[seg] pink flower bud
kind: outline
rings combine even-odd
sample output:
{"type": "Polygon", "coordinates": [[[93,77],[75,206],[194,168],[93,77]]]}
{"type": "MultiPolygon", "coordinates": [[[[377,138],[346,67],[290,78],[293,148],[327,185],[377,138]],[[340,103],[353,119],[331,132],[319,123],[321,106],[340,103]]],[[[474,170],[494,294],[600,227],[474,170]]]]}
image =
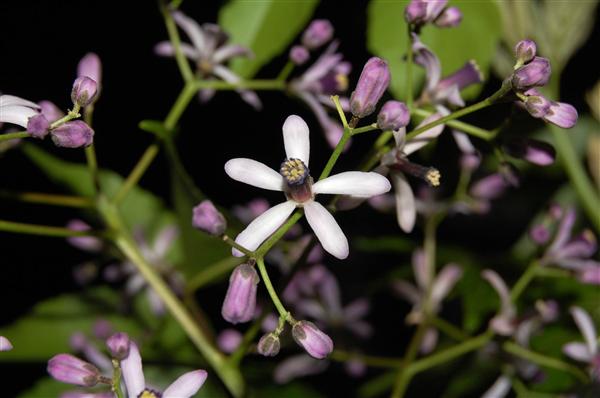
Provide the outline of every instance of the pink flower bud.
{"type": "Polygon", "coordinates": [[[462,20],[463,15],[461,11],[456,7],[447,7],[434,22],[436,26],[444,28],[451,27],[455,27],[459,25],[462,20]]]}
{"type": "Polygon", "coordinates": [[[314,323],[307,321],[299,321],[292,327],[292,335],[297,344],[301,345],[306,350],[308,354],[317,359],[322,359],[329,355],[333,350],[333,343],[330,337],[321,331],[314,323]]]}
{"type": "Polygon", "coordinates": [[[107,339],[106,343],[110,351],[113,358],[121,360],[127,357],[129,353],[130,340],[128,335],[122,332],[118,332],[107,339]]]}
{"type": "Polygon", "coordinates": [[[354,116],[361,118],[373,113],[377,104],[388,87],[390,80],[390,72],[386,61],[377,57],[373,57],[368,60],[363,69],[360,76],[355,91],[351,94],[350,105],[351,111],[354,116]]]}
{"type": "Polygon", "coordinates": [[[101,61],[98,55],[92,52],[85,55],[80,61],[77,68],[77,77],[86,76],[95,81],[99,85],[101,84],[102,68],[101,61]]]}
{"type": "Polygon", "coordinates": [[[13,349],[13,345],[11,343],[6,337],[2,336],[0,336],[0,352],[5,351],[9,351],[13,349]]]}
{"type": "Polygon", "coordinates": [[[270,334],[263,335],[259,341],[257,347],[259,353],[264,356],[275,356],[279,353],[280,349],[280,341],[278,336],[273,333],[268,333],[270,334]]]}
{"type": "MultiPolygon", "coordinates": [[[[537,118],[543,118],[549,111],[552,103],[542,95],[528,95],[524,101],[525,107],[532,117],[537,118]]],[[[537,94],[537,90],[533,89],[527,91],[535,91],[537,94]]]]}
{"type": "Polygon", "coordinates": [[[540,166],[547,166],[553,164],[556,156],[556,152],[553,146],[545,142],[531,139],[519,138],[514,138],[504,146],[505,151],[512,157],[519,158],[540,166]]]}
{"type": "Polygon", "coordinates": [[[234,324],[250,321],[254,316],[256,305],[257,284],[259,283],[259,278],[255,268],[247,264],[242,264],[235,268],[230,277],[228,289],[222,307],[222,315],[224,319],[234,324]]]}
{"type": "Polygon", "coordinates": [[[303,64],[309,59],[310,55],[308,50],[303,46],[299,45],[296,45],[291,48],[289,55],[290,60],[295,64],[297,65],[301,65],[303,64]]]}
{"type": "Polygon", "coordinates": [[[211,235],[218,236],[222,235],[225,231],[227,224],[223,215],[218,211],[210,200],[204,200],[193,209],[193,214],[192,225],[196,228],[211,235]]]}
{"type": "Polygon", "coordinates": [[[548,228],[543,224],[539,224],[532,227],[529,232],[530,237],[537,245],[542,245],[548,242],[550,238],[550,232],[548,228]]]}
{"type": "Polygon", "coordinates": [[[377,120],[378,127],[383,130],[397,130],[408,125],[410,118],[410,112],[405,104],[399,101],[390,100],[383,105],[378,115],[377,120]]]}
{"type": "Polygon", "coordinates": [[[27,125],[27,130],[31,136],[36,138],[43,139],[49,132],[50,123],[46,117],[42,114],[38,114],[33,116],[29,118],[27,125]]]}
{"type": "Polygon", "coordinates": [[[323,19],[319,19],[311,22],[311,23],[305,31],[302,37],[302,43],[306,48],[311,49],[316,49],[320,47],[332,39],[334,33],[334,29],[332,25],[329,20],[323,19]]]}
{"type": "Polygon", "coordinates": [[[38,103],[41,109],[41,112],[46,118],[51,123],[65,116],[64,112],[60,109],[53,103],[51,101],[43,100],[38,103]]]}
{"type": "Polygon", "coordinates": [[[552,102],[549,110],[545,116],[544,115],[544,120],[558,126],[566,129],[571,128],[575,125],[578,119],[578,113],[576,109],[571,105],[566,103],[556,102],[552,102]]]}
{"type": "Polygon", "coordinates": [[[97,83],[92,79],[86,76],[80,76],[74,82],[71,94],[71,99],[73,104],[77,104],[82,107],[84,107],[92,103],[97,91],[97,83]]]}
{"type": "Polygon", "coordinates": [[[512,77],[512,85],[515,90],[522,91],[533,87],[546,85],[550,79],[551,73],[551,67],[549,61],[545,58],[536,56],[533,60],[515,71],[512,77]]]}
{"type": "Polygon", "coordinates": [[[418,0],[412,0],[405,9],[405,19],[408,23],[413,24],[421,24],[425,22],[425,18],[427,13],[427,6],[424,1],[418,0]]]}
{"type": "Polygon", "coordinates": [[[225,353],[230,354],[234,352],[240,345],[243,339],[243,335],[238,331],[234,329],[226,329],[219,334],[217,338],[217,346],[225,353]]]}
{"type": "MultiPolygon", "coordinates": [[[[101,240],[97,238],[88,236],[67,237],[67,241],[73,246],[77,248],[85,251],[94,252],[99,252],[103,248],[103,244],[101,240]]],[[[90,231],[92,228],[88,224],[81,220],[73,219],[67,223],[67,228],[76,231],[90,231]]]]}
{"type": "Polygon", "coordinates": [[[49,360],[48,363],[47,369],[50,375],[57,380],[65,383],[89,387],[96,385],[98,383],[100,376],[100,370],[91,364],[69,354],[58,354],[49,360]]]}
{"type": "Polygon", "coordinates": [[[52,141],[58,146],[60,147],[75,148],[90,146],[93,142],[94,131],[84,122],[79,120],[75,120],[64,124],[51,131],[52,141]]]}
{"type": "Polygon", "coordinates": [[[537,51],[536,43],[532,40],[527,39],[519,41],[515,47],[515,53],[517,60],[518,64],[524,64],[534,59],[536,55],[536,49],[537,51]]]}

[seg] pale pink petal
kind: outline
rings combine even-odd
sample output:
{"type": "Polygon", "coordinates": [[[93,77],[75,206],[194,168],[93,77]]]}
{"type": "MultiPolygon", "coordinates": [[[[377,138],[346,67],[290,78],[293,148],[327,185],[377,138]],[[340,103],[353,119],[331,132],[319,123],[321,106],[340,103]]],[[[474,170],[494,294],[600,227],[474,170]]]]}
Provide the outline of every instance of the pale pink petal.
{"type": "Polygon", "coordinates": [[[343,309],[344,317],[347,322],[351,322],[362,318],[366,316],[370,309],[370,305],[369,301],[365,298],[360,298],[355,300],[349,304],[343,309]]]}
{"type": "Polygon", "coordinates": [[[155,255],[162,258],[166,255],[173,244],[177,238],[179,230],[176,226],[172,225],[166,227],[161,230],[155,238],[153,250],[155,255]]]}
{"type": "Polygon", "coordinates": [[[206,380],[207,376],[207,372],[203,370],[197,370],[195,371],[187,372],[174,381],[163,393],[162,398],[189,398],[196,394],[196,393],[202,386],[206,380]]]}
{"type": "Polygon", "coordinates": [[[127,357],[121,361],[122,375],[127,391],[129,397],[138,397],[145,388],[145,380],[142,367],[142,362],[138,347],[132,340],[130,343],[129,353],[127,357]]]}
{"type": "Polygon", "coordinates": [[[434,328],[428,328],[425,333],[420,347],[420,352],[423,354],[428,354],[434,350],[438,340],[438,331],[434,328]]]}
{"type": "Polygon", "coordinates": [[[408,301],[414,304],[419,303],[422,299],[421,292],[413,285],[408,282],[402,280],[394,281],[393,287],[395,291],[408,301]]]}
{"type": "MultiPolygon", "coordinates": [[[[222,65],[214,65],[213,70],[213,74],[227,82],[235,84],[241,81],[242,79],[228,68],[222,65]]],[[[251,105],[251,106],[257,110],[262,109],[262,104],[259,98],[255,92],[250,90],[242,89],[236,89],[244,101],[251,105]]]]}
{"type": "Polygon", "coordinates": [[[575,306],[570,309],[571,314],[575,321],[582,334],[587,345],[590,353],[594,356],[597,352],[597,333],[591,318],[589,314],[584,310],[579,307],[575,306]]]}
{"type": "Polygon", "coordinates": [[[394,186],[395,192],[396,206],[397,220],[400,227],[403,231],[408,233],[411,232],[415,224],[416,218],[416,206],[413,191],[405,177],[400,173],[395,172],[390,174],[390,177],[394,186]]]}
{"type": "Polygon", "coordinates": [[[313,185],[313,192],[316,194],[340,194],[366,198],[382,194],[387,192],[391,189],[391,185],[387,178],[375,172],[367,172],[351,171],[334,175],[319,181],[313,185]]]}
{"type": "Polygon", "coordinates": [[[228,161],[225,165],[225,171],[232,179],[254,186],[265,189],[277,191],[282,191],[284,182],[283,178],[279,173],[260,162],[251,159],[243,158],[237,158],[228,161]]]}
{"type": "Polygon", "coordinates": [[[251,50],[245,47],[240,45],[231,44],[219,47],[213,54],[212,61],[219,64],[231,58],[239,56],[244,56],[250,58],[254,55],[251,50]]]}
{"type": "Polygon", "coordinates": [[[511,388],[511,379],[507,376],[500,376],[496,381],[482,396],[481,398],[502,398],[507,395],[511,388]]]}
{"type": "Polygon", "coordinates": [[[16,96],[10,95],[0,95],[0,107],[11,106],[20,106],[29,107],[35,109],[40,109],[39,105],[33,102],[16,96]]]}
{"type": "Polygon", "coordinates": [[[437,276],[433,284],[431,295],[431,299],[433,303],[440,303],[448,294],[456,283],[462,276],[462,269],[458,266],[454,264],[448,264],[443,268],[437,276]]]}
{"type": "MultiPolygon", "coordinates": [[[[262,214],[249,224],[236,238],[236,242],[247,249],[253,251],[282,225],[296,207],[296,203],[292,201],[287,201],[273,207],[262,214]]],[[[236,249],[232,249],[233,255],[240,257],[244,255],[236,249]]]]}
{"type": "Polygon", "coordinates": [[[513,322],[513,318],[516,312],[516,310],[511,300],[509,291],[505,283],[499,275],[495,271],[489,270],[484,270],[482,273],[482,277],[491,284],[496,291],[500,298],[501,306],[499,313],[492,321],[492,325],[499,333],[506,334],[510,334],[514,328],[513,322]]]}
{"type": "Polygon", "coordinates": [[[310,149],[309,128],[304,120],[300,117],[296,115],[289,115],[285,121],[282,128],[283,132],[284,144],[287,159],[293,158],[302,160],[307,167],[309,165],[310,149]]]}
{"type": "Polygon", "coordinates": [[[431,281],[431,275],[428,271],[427,257],[424,250],[419,248],[413,252],[412,257],[412,266],[415,279],[420,290],[424,292],[428,289],[431,281]]]}
{"type": "Polygon", "coordinates": [[[0,122],[15,124],[20,126],[26,129],[30,117],[39,114],[39,112],[29,107],[17,105],[12,105],[8,106],[2,106],[0,109],[0,122]]]}
{"type": "Polygon", "coordinates": [[[328,361],[326,361],[315,359],[305,354],[292,356],[279,363],[276,367],[274,373],[274,378],[277,383],[284,384],[296,378],[320,373],[328,367],[328,361]]]}
{"type": "MultiPolygon", "coordinates": [[[[445,128],[444,124],[440,124],[420,134],[406,143],[402,151],[407,155],[413,153],[429,143],[435,138],[439,136],[445,128]]],[[[434,113],[422,121],[416,128],[419,128],[428,124],[442,117],[439,113],[434,113]]]]}
{"type": "MultiPolygon", "coordinates": [[[[156,44],[154,48],[155,54],[166,57],[171,57],[175,56],[175,51],[173,45],[168,41],[164,41],[156,44]]],[[[200,55],[195,48],[190,45],[186,43],[181,43],[180,46],[183,55],[192,60],[198,59],[200,55]]]]}
{"type": "Polygon", "coordinates": [[[205,35],[202,29],[198,23],[181,12],[179,11],[172,12],[172,16],[177,25],[185,32],[194,46],[201,54],[206,55],[208,51],[205,35]]]}
{"type": "Polygon", "coordinates": [[[0,336],[0,352],[5,351],[9,351],[13,349],[13,345],[11,343],[6,337],[2,336],[0,336]]]}
{"type": "Polygon", "coordinates": [[[309,201],[304,204],[305,214],[308,222],[312,228],[323,247],[323,249],[339,259],[344,259],[348,256],[349,252],[348,242],[343,232],[329,211],[319,203],[314,201],[309,201]]]}
{"type": "Polygon", "coordinates": [[[594,356],[590,352],[588,347],[586,344],[578,342],[572,342],[564,345],[562,349],[564,354],[578,361],[585,362],[590,362],[594,356]]]}

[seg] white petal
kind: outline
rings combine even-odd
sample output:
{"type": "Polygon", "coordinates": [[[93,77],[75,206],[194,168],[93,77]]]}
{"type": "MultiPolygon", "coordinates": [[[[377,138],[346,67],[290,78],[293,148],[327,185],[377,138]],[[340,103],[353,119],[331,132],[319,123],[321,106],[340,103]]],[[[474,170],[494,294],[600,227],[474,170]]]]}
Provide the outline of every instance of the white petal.
{"type": "Polygon", "coordinates": [[[432,272],[429,272],[428,268],[428,264],[427,257],[423,249],[419,248],[414,251],[412,255],[412,266],[415,279],[417,283],[417,287],[423,292],[427,291],[429,289],[432,276],[432,272]]]}
{"type": "MultiPolygon", "coordinates": [[[[173,45],[168,41],[164,41],[156,44],[154,48],[155,54],[166,57],[171,57],[175,56],[175,51],[173,45]]],[[[186,43],[180,43],[180,48],[183,55],[190,59],[194,60],[199,59],[200,55],[196,49],[192,46],[186,43]]]]}
{"type": "Polygon", "coordinates": [[[489,282],[496,291],[499,296],[501,303],[500,316],[504,318],[512,318],[516,311],[512,302],[510,298],[510,294],[508,288],[503,280],[496,272],[492,270],[486,269],[481,274],[484,279],[489,282]]]}
{"type": "MultiPolygon", "coordinates": [[[[250,223],[236,238],[236,242],[247,249],[253,251],[264,241],[280,227],[293,211],[296,207],[296,203],[292,201],[286,201],[267,210],[250,223]]],[[[233,255],[240,257],[244,254],[233,248],[232,250],[233,255]]]]}
{"type": "Polygon", "coordinates": [[[416,208],[414,195],[412,189],[404,176],[400,173],[395,172],[390,174],[395,191],[397,219],[399,226],[403,231],[408,233],[412,231],[416,220],[416,208]]]}
{"type": "Polygon", "coordinates": [[[181,12],[179,11],[172,12],[172,16],[175,21],[180,28],[184,31],[189,38],[192,43],[201,54],[206,55],[207,50],[206,39],[202,30],[198,23],[181,12]]]}
{"type": "Polygon", "coordinates": [[[302,160],[307,167],[309,164],[310,146],[309,133],[309,129],[305,121],[300,117],[296,115],[290,115],[285,121],[282,128],[286,155],[287,159],[294,158],[302,160]]]}
{"type": "Polygon", "coordinates": [[[174,225],[170,225],[162,229],[155,238],[154,241],[153,250],[154,254],[160,258],[165,257],[177,238],[179,233],[179,229],[174,225]]]}
{"type": "Polygon", "coordinates": [[[207,377],[207,372],[203,370],[197,370],[195,371],[187,372],[174,381],[164,392],[162,396],[164,398],[190,398],[202,387],[207,377]]]}
{"type": "MultiPolygon", "coordinates": [[[[235,84],[241,81],[242,79],[228,68],[222,65],[215,65],[213,68],[213,74],[227,82],[235,84]]],[[[257,110],[262,109],[262,104],[258,96],[254,91],[243,89],[236,89],[236,92],[238,92],[244,101],[251,105],[257,110]]]]}
{"type": "Polygon", "coordinates": [[[138,347],[133,341],[131,341],[128,355],[125,359],[121,361],[122,375],[127,389],[128,397],[137,397],[145,388],[145,380],[142,367],[142,362],[138,347]]]}
{"type": "Polygon", "coordinates": [[[448,294],[456,283],[462,276],[462,269],[458,266],[454,264],[448,264],[440,271],[435,280],[432,288],[431,297],[431,301],[437,304],[441,302],[448,294]]]}
{"type": "Polygon", "coordinates": [[[437,344],[438,338],[438,331],[434,328],[428,328],[425,333],[420,347],[420,352],[423,354],[429,354],[434,349],[437,344]]]}
{"type": "Polygon", "coordinates": [[[572,342],[564,345],[562,349],[565,354],[570,357],[576,360],[583,362],[590,362],[593,357],[588,348],[587,345],[579,342],[572,342]]]}
{"type": "Polygon", "coordinates": [[[416,304],[421,302],[422,298],[420,291],[413,285],[403,280],[399,280],[394,282],[393,287],[395,291],[408,301],[412,303],[412,304],[416,304]]]}
{"type": "MultiPolygon", "coordinates": [[[[402,151],[407,155],[413,153],[424,146],[428,144],[433,139],[440,135],[444,129],[445,125],[444,124],[440,124],[420,134],[406,143],[402,151]]],[[[431,115],[425,119],[416,127],[419,128],[428,124],[442,117],[441,115],[436,113],[436,114],[431,115]]]]}
{"type": "Polygon", "coordinates": [[[343,232],[329,211],[319,203],[314,201],[311,201],[304,204],[305,214],[308,222],[312,228],[323,247],[323,249],[339,259],[344,259],[348,256],[349,252],[348,242],[343,232]]]}
{"type": "Polygon", "coordinates": [[[15,124],[27,128],[29,118],[39,113],[38,111],[33,109],[29,107],[17,105],[13,105],[9,106],[4,106],[0,108],[0,122],[15,124]]]}
{"type": "Polygon", "coordinates": [[[279,173],[260,162],[251,159],[243,158],[236,158],[228,161],[225,165],[225,171],[232,179],[254,186],[265,189],[277,191],[282,191],[284,182],[282,177],[279,173]]]}
{"type": "Polygon", "coordinates": [[[570,311],[577,325],[580,330],[589,349],[590,353],[595,354],[597,353],[597,333],[591,318],[587,312],[579,307],[575,306],[570,309],[570,311]]]}
{"type": "Polygon", "coordinates": [[[399,129],[392,132],[395,141],[396,147],[400,147],[400,148],[404,147],[406,139],[406,127],[403,127],[399,129]]]}
{"type": "Polygon", "coordinates": [[[252,58],[253,54],[251,50],[245,47],[238,45],[232,44],[224,45],[218,48],[214,53],[212,59],[213,62],[219,64],[233,57],[242,56],[252,58]]]}
{"type": "Polygon", "coordinates": [[[16,96],[10,95],[0,95],[0,107],[11,106],[23,106],[37,109],[41,108],[37,104],[33,102],[16,96]]]}
{"type": "Polygon", "coordinates": [[[313,185],[313,192],[316,194],[341,194],[367,198],[385,193],[391,189],[391,185],[387,178],[375,172],[365,172],[353,171],[351,172],[345,172],[331,176],[319,181],[313,185]]]}
{"type": "Polygon", "coordinates": [[[497,380],[482,396],[481,398],[502,398],[507,395],[511,388],[511,381],[509,377],[505,376],[500,376],[497,380]]]}
{"type": "Polygon", "coordinates": [[[5,351],[9,351],[13,349],[13,345],[11,343],[6,337],[2,336],[0,336],[0,352],[5,351]]]}

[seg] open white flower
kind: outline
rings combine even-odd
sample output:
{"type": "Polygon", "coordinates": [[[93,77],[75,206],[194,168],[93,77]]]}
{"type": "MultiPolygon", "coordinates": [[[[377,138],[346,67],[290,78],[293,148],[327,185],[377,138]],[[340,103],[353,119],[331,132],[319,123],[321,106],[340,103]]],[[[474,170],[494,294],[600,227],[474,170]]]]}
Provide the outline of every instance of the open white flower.
{"type": "MultiPolygon", "coordinates": [[[[235,180],[265,189],[284,192],[288,200],[269,209],[254,220],[236,237],[236,242],[249,250],[254,250],[283,224],[297,206],[303,208],[308,222],[325,250],[339,259],[347,258],[349,252],[348,241],[334,218],[324,206],[314,200],[316,194],[341,194],[357,196],[366,198],[388,192],[391,187],[389,181],[378,173],[370,172],[346,172],[334,175],[314,183],[308,169],[310,148],[309,135],[309,128],[303,119],[295,115],[291,115],[284,121],[283,134],[286,158],[282,164],[279,173],[260,162],[244,158],[231,159],[225,165],[225,172],[235,180]]],[[[244,254],[233,248],[233,254],[240,257],[244,254]]]]}
{"type": "Polygon", "coordinates": [[[0,122],[15,124],[25,128],[27,128],[28,122],[30,118],[40,113],[40,107],[36,104],[30,101],[11,95],[0,95],[0,122]]]}

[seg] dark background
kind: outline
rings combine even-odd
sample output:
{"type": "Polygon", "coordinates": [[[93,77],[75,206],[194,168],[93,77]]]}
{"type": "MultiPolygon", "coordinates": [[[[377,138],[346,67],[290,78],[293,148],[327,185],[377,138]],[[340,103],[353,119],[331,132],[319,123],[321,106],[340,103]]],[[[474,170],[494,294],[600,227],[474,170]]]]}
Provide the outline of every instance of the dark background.
{"type": "MultiPolygon", "coordinates": [[[[96,107],[94,126],[98,161],[101,167],[115,170],[126,176],[152,138],[136,127],[141,119],[163,119],[182,86],[175,61],[153,56],[153,45],[168,37],[156,2],[148,1],[24,1],[0,3],[0,51],[2,58],[0,69],[0,91],[36,101],[48,98],[64,110],[70,106],[69,94],[79,59],[88,51],[95,51],[103,61],[102,96],[96,107]]],[[[292,112],[301,115],[315,131],[319,129],[312,113],[297,101],[279,92],[259,92],[265,110],[257,113],[233,92],[219,92],[209,104],[202,106],[193,100],[181,120],[178,147],[186,167],[199,187],[216,202],[225,206],[242,203],[264,193],[230,181],[222,170],[224,162],[232,157],[248,156],[272,165],[279,164],[283,154],[280,131],[283,120],[292,112]]],[[[59,239],[0,233],[0,324],[9,323],[27,311],[35,302],[62,292],[78,290],[71,277],[72,267],[88,257],[59,239]]],[[[497,204],[489,217],[456,217],[442,224],[440,239],[457,244],[466,244],[490,258],[506,249],[523,231],[531,215],[557,187],[556,183],[533,179],[518,192],[497,204]]],[[[331,19],[341,43],[341,50],[354,66],[350,81],[352,86],[369,54],[365,49],[366,1],[338,2],[326,1],[317,8],[315,17],[331,19]]],[[[349,262],[342,263],[328,257],[328,266],[342,278],[344,297],[348,300],[365,293],[361,282],[367,278],[383,277],[391,265],[408,263],[408,257],[353,253],[349,262]]],[[[404,303],[386,293],[376,295],[371,319],[379,333],[365,350],[375,353],[401,354],[410,330],[402,327],[404,335],[386,329],[383,325],[400,327],[408,308],[404,303]],[[392,304],[396,309],[392,320],[387,317],[392,304]],[[393,348],[383,343],[396,340],[393,348]]],[[[567,67],[562,83],[563,100],[574,104],[581,114],[585,112],[584,93],[598,79],[598,64],[593,57],[599,47],[599,28],[596,24],[592,36],[567,67]]],[[[62,188],[53,185],[17,151],[11,151],[1,159],[0,189],[63,193],[62,188]]],[[[38,205],[24,205],[0,199],[0,219],[62,226],[75,215],[72,210],[38,205]]],[[[376,217],[370,208],[363,206],[354,214],[336,216],[347,236],[389,234],[398,232],[393,218],[376,217]]],[[[45,364],[0,365],[1,379],[10,374],[10,383],[3,382],[2,396],[11,396],[45,373],[45,364]]],[[[169,201],[168,167],[160,154],[140,184],[169,201]]],[[[453,145],[443,137],[433,157],[433,164],[441,170],[451,190],[457,154],[453,145]]],[[[216,21],[221,2],[185,1],[181,9],[198,21],[216,21]]],[[[340,159],[338,170],[354,168],[374,138],[365,136],[355,140],[352,149],[340,159]]],[[[325,163],[331,151],[320,134],[312,134],[311,165],[318,170],[325,163]]],[[[83,152],[55,148],[47,141],[40,144],[62,158],[85,162],[83,152]]],[[[257,76],[265,78],[275,77],[287,60],[285,54],[265,66],[257,76]]],[[[355,382],[330,383],[326,377],[316,377],[318,385],[333,394],[344,388],[351,392],[355,382]]],[[[471,119],[475,123],[501,119],[510,109],[501,107],[497,110],[471,119]]],[[[223,285],[215,290],[213,306],[218,309],[225,289],[223,285]]],[[[490,93],[498,86],[498,80],[491,80],[483,93],[490,93]]],[[[276,195],[267,195],[272,204],[281,199],[276,195]]],[[[342,371],[335,370],[333,375],[348,380],[342,371]]],[[[419,228],[411,236],[417,242],[421,234],[419,228]]]]}

